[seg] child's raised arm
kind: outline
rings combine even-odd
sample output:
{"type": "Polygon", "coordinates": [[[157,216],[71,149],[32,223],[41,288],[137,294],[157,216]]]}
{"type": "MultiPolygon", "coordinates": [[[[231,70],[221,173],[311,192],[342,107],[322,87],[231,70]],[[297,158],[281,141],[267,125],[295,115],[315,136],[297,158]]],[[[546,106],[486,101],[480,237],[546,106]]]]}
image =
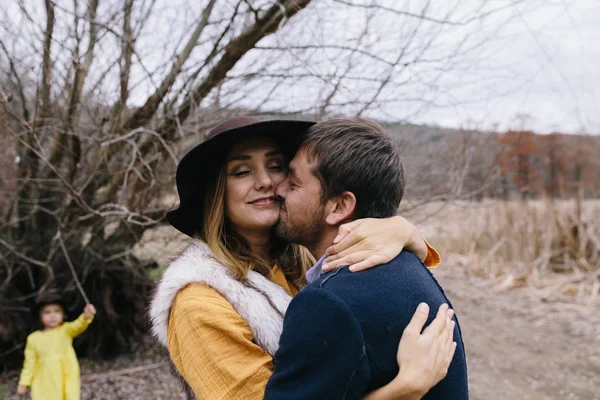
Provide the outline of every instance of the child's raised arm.
{"type": "Polygon", "coordinates": [[[91,318],[91,317],[95,316],[96,312],[95,306],[91,304],[87,304],[84,308],[83,313],[86,320],[91,318]]]}
{"type": "Polygon", "coordinates": [[[25,357],[22,371],[20,377],[18,385],[18,394],[24,394],[27,392],[27,388],[30,386],[37,361],[37,354],[34,348],[30,335],[27,339],[24,353],[25,357]]]}
{"type": "Polygon", "coordinates": [[[75,321],[69,322],[64,323],[63,326],[68,335],[72,337],[75,337],[84,332],[92,321],[93,321],[93,317],[96,313],[95,307],[91,304],[85,305],[84,311],[75,321]]]}

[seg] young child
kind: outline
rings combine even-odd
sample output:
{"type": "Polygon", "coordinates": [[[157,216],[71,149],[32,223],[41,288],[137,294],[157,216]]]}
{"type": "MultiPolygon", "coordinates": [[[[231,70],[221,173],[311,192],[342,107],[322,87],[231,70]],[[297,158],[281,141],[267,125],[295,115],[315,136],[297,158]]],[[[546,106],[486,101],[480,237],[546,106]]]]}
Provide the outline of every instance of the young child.
{"type": "Polygon", "coordinates": [[[19,382],[18,394],[25,394],[31,386],[31,400],[80,400],[80,378],[79,363],[72,345],[73,338],[84,332],[92,321],[96,311],[94,306],[90,304],[86,305],[83,312],[74,322],[64,322],[64,304],[62,299],[55,295],[48,295],[39,299],[37,303],[37,308],[43,328],[28,335],[25,350],[25,359],[19,382]]]}

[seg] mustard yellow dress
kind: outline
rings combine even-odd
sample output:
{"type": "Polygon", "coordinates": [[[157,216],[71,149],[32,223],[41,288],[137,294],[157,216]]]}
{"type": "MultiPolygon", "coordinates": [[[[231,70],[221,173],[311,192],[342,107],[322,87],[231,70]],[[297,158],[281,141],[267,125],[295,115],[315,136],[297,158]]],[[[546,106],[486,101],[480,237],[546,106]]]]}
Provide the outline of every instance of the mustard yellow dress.
{"type": "Polygon", "coordinates": [[[31,400],[80,400],[80,374],[79,363],[72,345],[73,338],[84,332],[92,321],[93,316],[86,320],[82,313],[77,319],[71,322],[66,322],[54,329],[45,332],[37,330],[28,336],[25,349],[25,357],[23,369],[20,376],[19,385],[31,387],[31,400]]]}

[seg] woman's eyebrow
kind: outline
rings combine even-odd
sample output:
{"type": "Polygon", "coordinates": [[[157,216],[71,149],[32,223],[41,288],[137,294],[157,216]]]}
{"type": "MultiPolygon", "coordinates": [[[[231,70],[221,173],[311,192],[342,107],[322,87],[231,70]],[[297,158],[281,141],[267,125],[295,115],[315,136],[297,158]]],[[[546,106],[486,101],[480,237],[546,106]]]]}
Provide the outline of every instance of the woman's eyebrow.
{"type": "MultiPolygon", "coordinates": [[[[247,155],[241,154],[243,155],[238,155],[227,158],[227,162],[234,161],[244,161],[251,160],[253,156],[249,155],[247,155]]],[[[269,157],[281,154],[283,154],[284,153],[280,150],[272,150],[265,153],[265,156],[269,157]]]]}
{"type": "Polygon", "coordinates": [[[227,160],[227,162],[238,160],[242,161],[246,161],[251,159],[252,157],[249,155],[236,155],[238,156],[229,157],[227,160]]]}

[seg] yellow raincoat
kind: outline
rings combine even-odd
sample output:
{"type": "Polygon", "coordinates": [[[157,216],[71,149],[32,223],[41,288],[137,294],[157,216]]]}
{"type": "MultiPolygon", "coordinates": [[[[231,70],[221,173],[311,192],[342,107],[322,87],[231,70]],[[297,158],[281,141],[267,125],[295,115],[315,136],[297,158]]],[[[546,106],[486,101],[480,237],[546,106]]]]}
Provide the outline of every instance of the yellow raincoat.
{"type": "Polygon", "coordinates": [[[92,321],[93,316],[86,320],[82,314],[74,321],[64,323],[58,327],[49,331],[35,331],[28,336],[25,349],[25,357],[23,369],[20,376],[19,385],[31,387],[31,400],[80,400],[80,376],[79,363],[72,345],[73,338],[84,332],[92,321]]]}

